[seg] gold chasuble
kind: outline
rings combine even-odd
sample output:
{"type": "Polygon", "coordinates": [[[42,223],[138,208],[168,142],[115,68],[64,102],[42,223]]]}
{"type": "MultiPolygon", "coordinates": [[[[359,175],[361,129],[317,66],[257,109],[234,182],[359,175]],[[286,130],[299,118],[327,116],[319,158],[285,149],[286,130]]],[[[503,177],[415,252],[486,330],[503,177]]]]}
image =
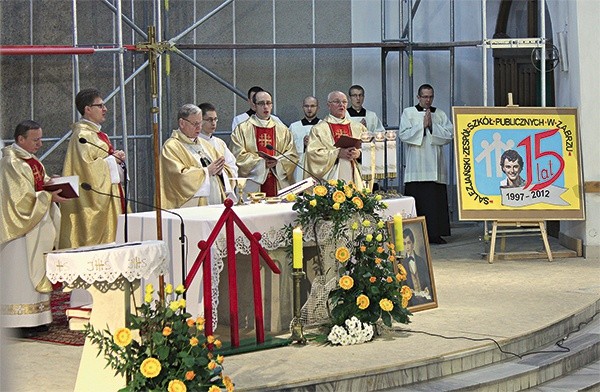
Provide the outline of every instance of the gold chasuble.
{"type": "Polygon", "coordinates": [[[193,206],[223,203],[226,197],[224,184],[226,180],[230,183],[229,187],[232,188],[231,179],[236,176],[226,165],[223,170],[225,175],[209,176],[205,168],[212,162],[220,157],[221,153],[217,152],[210,142],[199,137],[194,140],[190,139],[179,130],[174,130],[171,136],[164,144],[160,155],[161,179],[161,203],[163,208],[171,209],[186,206],[192,206],[188,201],[193,201],[193,206]]]}
{"type": "Polygon", "coordinates": [[[94,190],[112,195],[112,197],[98,194],[91,191],[81,191],[79,197],[61,204],[62,215],[60,244],[60,248],[69,248],[115,242],[117,223],[117,216],[124,212],[122,201],[122,189],[120,183],[112,183],[109,166],[106,160],[108,153],[92,145],[97,145],[108,151],[112,150],[112,145],[108,144],[106,135],[101,136],[100,127],[88,121],[82,120],[73,125],[63,168],[63,176],[69,176],[78,175],[80,183],[89,183],[94,190]],[[79,142],[79,138],[85,138],[89,143],[83,144],[79,142]]]}
{"type": "Polygon", "coordinates": [[[298,156],[291,132],[284,124],[272,120],[260,120],[254,115],[247,120],[237,126],[231,136],[231,151],[236,158],[240,177],[248,178],[253,181],[248,181],[245,188],[248,192],[259,191],[267,192],[267,196],[276,196],[279,189],[289,186],[295,182],[294,173],[296,167],[294,163],[298,161],[298,156]],[[266,169],[266,161],[258,155],[258,150],[272,156],[280,155],[274,151],[267,149],[267,144],[271,145],[280,152],[286,155],[289,159],[282,157],[278,159],[276,166],[270,169],[266,169]]]}
{"type": "Polygon", "coordinates": [[[307,170],[316,176],[325,180],[334,179],[341,179],[347,182],[353,182],[358,189],[362,189],[364,185],[361,177],[360,166],[355,160],[350,161],[344,160],[338,158],[338,148],[334,146],[335,142],[343,135],[359,138],[363,132],[367,132],[367,129],[360,123],[346,119],[340,119],[329,115],[311,128],[308,144],[306,148],[306,166],[307,170]]]}
{"type": "MultiPolygon", "coordinates": [[[[50,251],[58,244],[58,235],[60,228],[60,212],[56,204],[51,202],[52,196],[50,192],[43,191],[42,186],[49,179],[41,162],[33,155],[14,144],[3,149],[3,156],[0,162],[0,219],[3,223],[0,227],[0,255],[3,265],[3,274],[7,273],[3,263],[19,264],[23,265],[27,271],[32,285],[38,292],[52,292],[51,284],[45,275],[45,262],[42,253],[50,251]],[[14,248],[19,248],[19,254],[27,259],[22,259],[11,252],[14,248]]],[[[18,285],[27,284],[21,280],[16,280],[18,285]]],[[[23,278],[12,276],[12,280],[23,278]]]]}

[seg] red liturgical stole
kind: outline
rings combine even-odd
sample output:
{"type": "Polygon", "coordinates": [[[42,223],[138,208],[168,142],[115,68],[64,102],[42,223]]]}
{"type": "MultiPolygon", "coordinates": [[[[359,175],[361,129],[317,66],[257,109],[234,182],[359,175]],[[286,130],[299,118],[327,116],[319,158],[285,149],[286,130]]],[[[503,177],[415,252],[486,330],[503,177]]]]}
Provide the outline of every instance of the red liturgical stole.
{"type": "MultiPolygon", "coordinates": [[[[275,150],[270,150],[265,146],[270,145],[276,148],[275,127],[267,128],[259,127],[255,126],[255,130],[257,150],[271,156],[275,155],[275,150]]],[[[273,197],[277,196],[277,179],[270,169],[269,171],[266,180],[261,186],[261,192],[265,192],[267,197],[273,197]]]]}
{"type": "Polygon", "coordinates": [[[43,165],[37,159],[33,158],[23,160],[31,167],[33,174],[35,191],[37,192],[43,190],[44,181],[45,177],[45,171],[43,165]]]}
{"type": "Polygon", "coordinates": [[[328,123],[329,126],[332,133],[332,136],[334,140],[334,144],[339,140],[342,135],[346,135],[347,136],[352,137],[352,134],[350,124],[340,124],[328,123]]]}

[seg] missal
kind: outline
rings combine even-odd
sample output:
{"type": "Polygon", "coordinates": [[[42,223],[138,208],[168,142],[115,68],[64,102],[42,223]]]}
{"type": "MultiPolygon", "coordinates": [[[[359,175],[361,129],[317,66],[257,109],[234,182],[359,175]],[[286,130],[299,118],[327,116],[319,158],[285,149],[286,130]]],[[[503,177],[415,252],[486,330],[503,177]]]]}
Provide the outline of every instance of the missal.
{"type": "Polygon", "coordinates": [[[59,196],[69,199],[79,197],[79,176],[67,176],[63,177],[57,177],[51,178],[48,182],[44,184],[43,189],[50,192],[60,189],[63,191],[59,193],[59,196]]]}
{"type": "Polygon", "coordinates": [[[361,148],[362,144],[362,143],[361,139],[350,137],[346,135],[342,135],[334,145],[335,147],[342,148],[349,148],[353,147],[359,149],[361,148]]]}
{"type": "Polygon", "coordinates": [[[277,160],[277,161],[281,159],[281,155],[277,156],[272,156],[267,154],[262,151],[258,151],[258,155],[263,158],[269,160],[277,160]]]}

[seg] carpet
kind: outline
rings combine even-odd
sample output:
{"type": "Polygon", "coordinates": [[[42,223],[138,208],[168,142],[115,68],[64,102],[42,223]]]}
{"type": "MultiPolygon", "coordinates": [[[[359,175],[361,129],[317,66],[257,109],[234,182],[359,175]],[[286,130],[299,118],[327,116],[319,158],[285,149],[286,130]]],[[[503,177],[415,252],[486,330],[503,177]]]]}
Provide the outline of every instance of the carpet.
{"type": "Polygon", "coordinates": [[[52,318],[53,320],[49,327],[48,331],[39,333],[34,337],[28,338],[33,340],[44,341],[59,344],[77,346],[83,346],[85,342],[85,336],[83,331],[73,331],[69,330],[67,317],[64,311],[69,307],[70,293],[59,291],[53,291],[51,294],[51,306],[52,318]]]}

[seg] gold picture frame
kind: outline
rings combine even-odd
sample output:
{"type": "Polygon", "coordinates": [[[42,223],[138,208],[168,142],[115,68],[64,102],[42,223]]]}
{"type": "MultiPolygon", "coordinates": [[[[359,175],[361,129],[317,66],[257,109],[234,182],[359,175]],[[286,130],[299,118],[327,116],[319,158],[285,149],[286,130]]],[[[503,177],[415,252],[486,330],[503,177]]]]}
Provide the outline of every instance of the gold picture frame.
{"type": "MultiPolygon", "coordinates": [[[[397,252],[397,258],[394,267],[395,272],[398,272],[398,263],[402,264],[407,273],[407,278],[406,283],[413,291],[413,296],[409,302],[408,308],[411,312],[415,312],[438,307],[437,293],[435,287],[434,275],[431,260],[431,255],[428,238],[425,217],[410,218],[403,219],[403,238],[405,245],[405,249],[401,252],[397,252]],[[415,290],[415,285],[418,285],[417,290],[415,290]]],[[[393,219],[386,222],[391,239],[395,239],[395,231],[393,219]]]]}

